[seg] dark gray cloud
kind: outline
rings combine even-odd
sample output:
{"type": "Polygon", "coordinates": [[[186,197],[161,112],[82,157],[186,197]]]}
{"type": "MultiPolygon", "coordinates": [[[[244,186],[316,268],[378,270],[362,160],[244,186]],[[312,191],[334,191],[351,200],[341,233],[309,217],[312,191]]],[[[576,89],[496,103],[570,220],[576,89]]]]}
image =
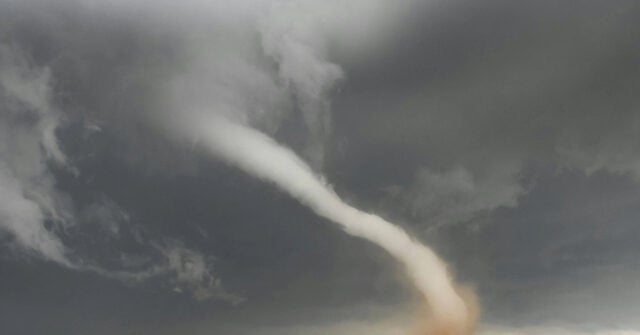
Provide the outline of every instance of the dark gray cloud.
{"type": "Polygon", "coordinates": [[[8,333],[35,334],[50,330],[71,334],[223,332],[230,334],[390,333],[405,328],[412,295],[388,256],[369,245],[346,236],[285,195],[219,161],[205,157],[194,139],[169,129],[198,111],[210,109],[270,134],[314,164],[349,202],[395,220],[449,259],[459,278],[474,284],[485,307],[484,333],[574,333],[637,329],[638,219],[640,164],[639,61],[640,9],[636,1],[462,1],[406,2],[398,6],[358,1],[322,5],[300,0],[269,8],[262,1],[242,1],[236,4],[190,2],[184,6],[146,2],[102,4],[91,2],[5,2],[0,5],[0,220],[1,263],[0,322],[8,333]],[[236,306],[218,300],[237,302],[241,296],[247,301],[236,306]]]}
{"type": "MultiPolygon", "coordinates": [[[[238,299],[221,289],[219,279],[214,276],[202,255],[162,237],[159,242],[147,234],[146,240],[140,237],[141,229],[135,228],[135,242],[147,252],[138,249],[138,254],[130,255],[126,250],[119,250],[110,245],[120,240],[120,225],[128,225],[128,214],[109,200],[92,203],[74,203],[74,195],[62,192],[56,186],[56,174],[79,178],[81,173],[60,149],[56,133],[60,129],[63,120],[69,124],[85,121],[75,119],[73,113],[65,114],[67,105],[55,98],[64,88],[57,86],[56,75],[52,70],[55,65],[45,61],[39,64],[37,59],[26,51],[30,47],[11,39],[2,46],[1,66],[3,134],[2,167],[3,200],[2,217],[3,233],[8,233],[11,243],[9,247],[19,255],[22,249],[39,257],[56,262],[71,269],[93,272],[127,282],[136,282],[151,277],[172,275],[176,291],[186,286],[199,298],[214,296],[225,297],[234,301],[238,299]],[[106,265],[105,257],[120,259],[118,266],[113,268],[106,265]],[[106,240],[111,252],[92,251],[106,240]],[[130,264],[129,257],[147,258],[135,267],[130,264]],[[96,255],[107,254],[95,259],[86,257],[91,253],[96,255]],[[76,210],[84,211],[79,215],[74,214],[76,210]],[[90,252],[80,252],[86,248],[90,252]]],[[[85,130],[85,138],[98,129],[89,125],[85,130]]]]}

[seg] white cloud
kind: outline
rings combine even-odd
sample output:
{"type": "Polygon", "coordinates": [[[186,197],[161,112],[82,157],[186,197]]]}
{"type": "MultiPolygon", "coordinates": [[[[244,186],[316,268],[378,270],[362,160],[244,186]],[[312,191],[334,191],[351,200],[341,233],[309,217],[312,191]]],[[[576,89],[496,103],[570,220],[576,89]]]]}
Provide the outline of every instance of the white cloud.
{"type": "Polygon", "coordinates": [[[572,327],[555,327],[551,326],[531,327],[515,327],[493,326],[489,325],[484,327],[478,333],[478,335],[636,335],[640,334],[640,331],[636,330],[615,329],[586,330],[582,330],[578,327],[570,328],[572,327]]]}
{"type": "Polygon", "coordinates": [[[414,217],[427,220],[430,227],[437,227],[442,225],[466,222],[475,218],[480,215],[502,207],[517,207],[519,197],[524,195],[526,191],[519,178],[520,170],[518,165],[510,164],[502,164],[484,173],[472,172],[463,167],[459,166],[441,173],[433,171],[427,168],[422,168],[417,172],[413,182],[405,193],[399,195],[408,206],[411,213],[414,217]]]}
{"type": "Polygon", "coordinates": [[[20,51],[7,45],[0,45],[0,227],[12,235],[20,246],[41,257],[52,260],[67,266],[72,266],[65,254],[65,248],[59,239],[48,229],[44,226],[46,220],[59,221],[67,215],[63,203],[54,188],[54,181],[47,167],[48,158],[62,165],[66,164],[66,159],[58,147],[54,132],[58,122],[58,115],[51,104],[50,75],[47,69],[32,66],[20,51]]]}
{"type": "Polygon", "coordinates": [[[559,164],[565,167],[581,169],[589,174],[599,171],[605,171],[609,173],[631,176],[635,181],[640,181],[640,142],[635,139],[640,132],[640,112],[631,112],[628,116],[614,120],[603,120],[603,122],[613,122],[616,128],[608,129],[613,126],[610,124],[604,129],[592,132],[588,124],[578,131],[570,129],[557,145],[556,150],[559,157],[559,164]]]}

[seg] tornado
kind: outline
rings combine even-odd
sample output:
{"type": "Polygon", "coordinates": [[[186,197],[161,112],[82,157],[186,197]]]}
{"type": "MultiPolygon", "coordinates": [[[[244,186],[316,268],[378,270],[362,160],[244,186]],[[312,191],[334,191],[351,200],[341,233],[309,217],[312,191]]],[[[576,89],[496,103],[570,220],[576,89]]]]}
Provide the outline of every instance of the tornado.
{"type": "Polygon", "coordinates": [[[462,335],[474,333],[477,310],[472,293],[456,285],[445,263],[429,248],[410,236],[406,231],[377,215],[360,210],[344,202],[324,179],[318,175],[290,149],[281,145],[265,134],[253,128],[215,116],[201,114],[185,124],[189,134],[195,135],[197,143],[212,155],[257,178],[272,184],[288,194],[320,216],[338,224],[346,233],[369,241],[382,248],[401,264],[408,278],[424,299],[426,310],[419,319],[414,335],[462,335]]]}

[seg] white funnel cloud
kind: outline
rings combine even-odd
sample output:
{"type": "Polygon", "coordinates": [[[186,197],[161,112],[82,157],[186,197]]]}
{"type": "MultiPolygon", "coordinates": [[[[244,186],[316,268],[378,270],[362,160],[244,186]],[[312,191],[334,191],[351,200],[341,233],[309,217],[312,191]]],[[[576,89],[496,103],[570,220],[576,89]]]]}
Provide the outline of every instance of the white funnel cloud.
{"type": "Polygon", "coordinates": [[[317,214],[338,224],[349,234],[368,240],[383,248],[404,266],[408,276],[427,301],[430,308],[429,328],[433,334],[467,334],[473,330],[474,314],[457,291],[445,264],[440,260],[434,252],[411,237],[402,229],[378,216],[357,209],[343,202],[330,186],[312,172],[311,168],[293,152],[257,130],[229,122],[220,117],[205,117],[195,118],[193,124],[187,124],[187,129],[191,134],[195,133],[199,142],[218,157],[256,177],[274,184],[310,208],[317,214]]]}

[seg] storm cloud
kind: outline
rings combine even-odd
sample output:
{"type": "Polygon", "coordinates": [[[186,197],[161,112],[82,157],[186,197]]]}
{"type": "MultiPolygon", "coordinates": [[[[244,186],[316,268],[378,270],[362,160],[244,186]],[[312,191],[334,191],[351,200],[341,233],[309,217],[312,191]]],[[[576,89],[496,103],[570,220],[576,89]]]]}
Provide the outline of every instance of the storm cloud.
{"type": "Polygon", "coordinates": [[[10,284],[0,291],[0,319],[10,333],[37,333],[50,326],[66,333],[175,332],[244,334],[249,333],[397,333],[410,323],[414,292],[386,254],[342,234],[293,199],[208,153],[192,121],[218,119],[267,136],[286,147],[348,203],[400,225],[418,240],[430,245],[449,262],[456,277],[473,284],[486,311],[478,332],[504,334],[635,332],[638,328],[637,286],[640,184],[640,117],[637,91],[640,84],[638,5],[633,1],[558,3],[551,1],[304,1],[114,1],[5,1],[0,3],[0,267],[0,278],[10,284]],[[48,315],[51,302],[66,297],[63,292],[76,292],[74,303],[42,319],[42,327],[14,317],[22,310],[48,315]],[[89,311],[83,322],[73,314],[79,310],[89,311]],[[103,286],[108,294],[88,294],[103,286]]]}

